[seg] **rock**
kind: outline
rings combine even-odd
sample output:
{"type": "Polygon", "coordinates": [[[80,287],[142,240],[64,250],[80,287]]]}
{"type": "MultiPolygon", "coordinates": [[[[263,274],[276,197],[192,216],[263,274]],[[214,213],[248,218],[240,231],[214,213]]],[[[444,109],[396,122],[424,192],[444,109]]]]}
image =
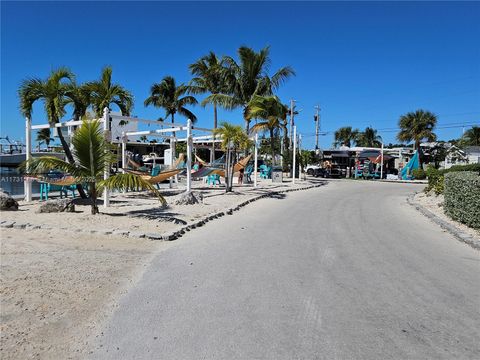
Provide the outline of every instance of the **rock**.
{"type": "Polygon", "coordinates": [[[117,236],[128,236],[129,232],[128,231],[120,230],[116,230],[112,232],[112,235],[117,236]]]}
{"type": "Polygon", "coordinates": [[[24,229],[26,228],[28,224],[22,223],[15,223],[13,226],[13,228],[18,229],[24,229]]]}
{"type": "Polygon", "coordinates": [[[18,210],[19,204],[18,206],[18,202],[14,199],[7,193],[2,190],[0,190],[0,210],[3,211],[14,211],[18,210]]]}
{"type": "Polygon", "coordinates": [[[5,221],[0,224],[0,228],[11,228],[13,227],[15,223],[14,222],[6,221],[5,221]]]}
{"type": "Polygon", "coordinates": [[[144,235],[149,239],[154,240],[163,240],[163,236],[161,234],[155,233],[148,233],[144,235]]]}
{"type": "Polygon", "coordinates": [[[181,196],[175,203],[175,205],[191,205],[201,203],[203,203],[203,196],[201,192],[197,192],[193,191],[192,192],[184,193],[181,196]]]}
{"type": "Polygon", "coordinates": [[[64,212],[74,212],[75,210],[75,206],[72,201],[71,199],[57,199],[53,200],[49,200],[41,204],[41,205],[37,212],[40,213],[64,212]]]}

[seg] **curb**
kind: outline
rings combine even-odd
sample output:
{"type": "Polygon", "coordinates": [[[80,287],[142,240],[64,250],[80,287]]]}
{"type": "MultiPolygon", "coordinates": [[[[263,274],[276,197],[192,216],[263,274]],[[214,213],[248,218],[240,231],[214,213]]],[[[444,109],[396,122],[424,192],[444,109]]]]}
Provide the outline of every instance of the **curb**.
{"type": "Polygon", "coordinates": [[[428,218],[455,237],[457,240],[466,244],[477,250],[480,250],[480,241],[475,240],[471,235],[464,232],[459,229],[455,226],[444,220],[439,217],[423,206],[413,200],[416,193],[407,197],[407,203],[408,203],[415,208],[426,217],[428,218]]]}

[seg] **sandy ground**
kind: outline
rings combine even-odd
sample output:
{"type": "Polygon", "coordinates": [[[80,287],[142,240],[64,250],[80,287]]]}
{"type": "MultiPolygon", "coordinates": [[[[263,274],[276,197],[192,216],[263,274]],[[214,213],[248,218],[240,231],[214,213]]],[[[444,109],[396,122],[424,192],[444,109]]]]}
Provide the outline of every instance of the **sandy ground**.
{"type": "Polygon", "coordinates": [[[457,221],[453,220],[444,213],[443,205],[444,199],[444,195],[427,194],[423,192],[415,194],[414,200],[426,208],[440,218],[445,221],[455,226],[465,233],[469,234],[474,237],[477,241],[480,241],[480,231],[471,228],[457,221]]]}
{"type": "Polygon", "coordinates": [[[1,212],[1,220],[52,226],[51,230],[1,229],[1,335],[0,358],[5,359],[75,359],[84,357],[84,349],[88,347],[89,335],[97,330],[117,305],[116,300],[134,284],[155,254],[167,248],[172,243],[101,234],[104,229],[163,233],[179,225],[167,220],[172,218],[189,221],[236,204],[265,192],[309,185],[308,181],[294,185],[286,183],[280,184],[263,183],[257,190],[250,186],[237,187],[234,194],[225,195],[222,188],[202,188],[204,205],[173,205],[180,191],[164,191],[169,207],[161,208],[157,199],[133,193],[115,194],[112,198],[112,206],[107,209],[101,208],[101,214],[92,217],[89,206],[76,206],[76,213],[61,213],[37,214],[38,202],[20,203],[20,212],[1,212]]]}

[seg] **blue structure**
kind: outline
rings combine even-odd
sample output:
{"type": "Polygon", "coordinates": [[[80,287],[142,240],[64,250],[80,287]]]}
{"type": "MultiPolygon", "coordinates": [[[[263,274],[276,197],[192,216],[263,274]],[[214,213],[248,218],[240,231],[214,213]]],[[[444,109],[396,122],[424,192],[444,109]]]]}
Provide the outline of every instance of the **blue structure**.
{"type": "Polygon", "coordinates": [[[412,173],[414,169],[418,169],[420,164],[419,161],[419,154],[418,149],[413,156],[407,164],[401,171],[401,176],[402,180],[410,180],[414,179],[412,173]]]}

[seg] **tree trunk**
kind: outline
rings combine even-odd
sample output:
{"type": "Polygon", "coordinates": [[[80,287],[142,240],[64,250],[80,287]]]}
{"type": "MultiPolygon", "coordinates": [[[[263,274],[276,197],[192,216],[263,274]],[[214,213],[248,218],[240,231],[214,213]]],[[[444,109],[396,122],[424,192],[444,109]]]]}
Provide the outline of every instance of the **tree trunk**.
{"type": "Polygon", "coordinates": [[[250,131],[250,120],[248,120],[246,119],[246,115],[244,115],[245,127],[246,134],[248,135],[250,131]]]}
{"type": "MultiPolygon", "coordinates": [[[[65,153],[67,159],[70,164],[75,165],[75,161],[71,152],[71,150],[62,133],[61,128],[58,128],[58,136],[59,138],[65,153]]],[[[80,197],[84,199],[88,197],[87,196],[81,184],[76,184],[76,187],[79,193],[80,197]]]]}
{"type": "MultiPolygon", "coordinates": [[[[214,102],[213,107],[214,105],[214,124],[213,124],[214,129],[216,129],[218,124],[217,123],[217,106],[214,102]]],[[[212,145],[210,159],[211,164],[215,159],[215,142],[213,142],[212,145]]],[[[213,136],[213,140],[215,140],[215,133],[213,136]]]]}
{"type": "Polygon", "coordinates": [[[99,212],[98,206],[97,203],[97,195],[96,184],[94,183],[89,183],[90,192],[91,208],[91,214],[94,215],[98,214],[99,212]]]}
{"type": "Polygon", "coordinates": [[[272,127],[270,130],[271,153],[272,157],[272,168],[275,163],[275,155],[274,138],[274,131],[272,127]]]}
{"type": "Polygon", "coordinates": [[[229,191],[229,183],[230,173],[229,175],[230,169],[230,149],[227,149],[226,155],[225,168],[225,179],[226,193],[230,192],[229,191]]]}

